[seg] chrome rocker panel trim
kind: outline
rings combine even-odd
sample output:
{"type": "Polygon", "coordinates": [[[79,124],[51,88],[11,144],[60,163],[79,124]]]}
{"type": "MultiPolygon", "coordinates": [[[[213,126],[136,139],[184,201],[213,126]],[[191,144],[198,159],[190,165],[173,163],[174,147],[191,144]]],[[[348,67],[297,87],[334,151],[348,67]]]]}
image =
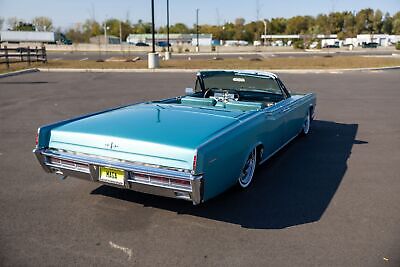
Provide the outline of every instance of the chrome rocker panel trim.
{"type": "Polygon", "coordinates": [[[75,155],[47,149],[40,149],[36,148],[33,151],[43,169],[49,173],[55,173],[64,177],[71,176],[116,187],[129,189],[140,192],[192,201],[196,205],[203,202],[203,196],[204,180],[202,175],[194,175],[190,173],[152,167],[137,165],[129,163],[109,160],[105,160],[100,158],[79,155],[75,155]],[[99,181],[99,167],[107,167],[119,169],[125,171],[125,180],[124,185],[116,185],[99,181]],[[190,187],[186,186],[181,186],[169,183],[158,183],[150,179],[146,180],[135,180],[132,174],[141,174],[145,175],[175,179],[190,180],[190,187]],[[65,165],[61,163],[57,164],[50,161],[51,158],[75,163],[75,165],[71,164],[65,165]],[[77,165],[88,165],[87,170],[77,165]]]}

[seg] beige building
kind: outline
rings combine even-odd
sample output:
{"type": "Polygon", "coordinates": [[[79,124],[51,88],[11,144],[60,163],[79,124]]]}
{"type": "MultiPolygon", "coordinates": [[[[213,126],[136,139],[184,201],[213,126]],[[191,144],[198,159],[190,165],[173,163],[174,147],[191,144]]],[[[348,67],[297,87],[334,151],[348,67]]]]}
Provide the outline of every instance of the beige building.
{"type": "Polygon", "coordinates": [[[95,44],[102,44],[100,45],[109,44],[120,44],[120,38],[112,35],[107,35],[107,37],[106,39],[104,35],[98,35],[100,36],[91,37],[90,39],[90,43],[95,44]]]}

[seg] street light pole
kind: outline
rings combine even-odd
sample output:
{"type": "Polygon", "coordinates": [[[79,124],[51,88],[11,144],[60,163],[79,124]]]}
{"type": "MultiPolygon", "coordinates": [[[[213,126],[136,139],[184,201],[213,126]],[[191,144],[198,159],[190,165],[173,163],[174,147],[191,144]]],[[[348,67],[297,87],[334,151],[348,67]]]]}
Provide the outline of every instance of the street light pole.
{"type": "Polygon", "coordinates": [[[169,44],[170,43],[169,38],[169,0],[167,0],[167,50],[169,53],[170,49],[169,44]]]}
{"type": "Polygon", "coordinates": [[[155,50],[155,32],[154,13],[154,0],[151,0],[151,4],[152,20],[152,53],[149,53],[148,56],[148,68],[152,69],[160,67],[159,66],[159,59],[158,55],[155,50]]]}
{"type": "Polygon", "coordinates": [[[151,4],[152,20],[152,53],[155,53],[155,31],[154,14],[154,0],[151,0],[151,4]]]}
{"type": "Polygon", "coordinates": [[[122,46],[122,23],[123,22],[119,21],[119,31],[120,43],[122,46]]]}
{"type": "Polygon", "coordinates": [[[107,35],[107,25],[105,21],[104,26],[104,34],[105,32],[104,37],[104,38],[105,44],[104,42],[105,46],[105,54],[107,54],[107,46],[108,42],[107,35]]]}
{"type": "Polygon", "coordinates": [[[265,20],[263,20],[264,26],[264,47],[266,43],[266,41],[267,37],[266,39],[267,31],[267,21],[265,20]]]}
{"type": "Polygon", "coordinates": [[[107,26],[105,21],[104,26],[104,36],[105,44],[108,42],[106,41],[107,39],[107,26]]]}
{"type": "Polygon", "coordinates": [[[199,52],[199,24],[198,20],[199,16],[199,10],[197,7],[196,12],[196,37],[197,41],[196,46],[196,52],[199,52]]]}

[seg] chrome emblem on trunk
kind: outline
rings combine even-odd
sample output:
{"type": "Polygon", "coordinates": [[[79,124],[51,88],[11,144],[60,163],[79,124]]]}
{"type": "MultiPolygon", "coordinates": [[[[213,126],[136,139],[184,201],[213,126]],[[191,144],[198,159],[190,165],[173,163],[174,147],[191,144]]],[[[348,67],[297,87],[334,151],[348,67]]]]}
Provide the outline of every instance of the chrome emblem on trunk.
{"type": "Polygon", "coordinates": [[[118,145],[112,142],[111,143],[107,143],[106,142],[105,147],[110,149],[114,149],[118,147],[118,145]]]}

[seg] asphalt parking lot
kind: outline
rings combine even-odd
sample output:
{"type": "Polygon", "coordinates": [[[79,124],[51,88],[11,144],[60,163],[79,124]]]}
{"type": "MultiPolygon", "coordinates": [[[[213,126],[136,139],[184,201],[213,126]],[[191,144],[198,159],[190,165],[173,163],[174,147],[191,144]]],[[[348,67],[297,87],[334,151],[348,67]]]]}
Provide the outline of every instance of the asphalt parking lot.
{"type": "Polygon", "coordinates": [[[186,87],[193,85],[193,73],[32,73],[0,79],[0,227],[0,266],[81,265],[136,266],[189,266],[396,266],[400,266],[400,70],[314,74],[282,74],[281,78],[291,89],[303,92],[312,91],[318,94],[317,116],[310,135],[304,138],[298,138],[258,169],[253,185],[246,192],[234,188],[201,206],[193,206],[188,202],[137,193],[71,178],[61,180],[43,172],[31,151],[34,146],[36,129],[40,125],[115,106],[141,101],[181,95],[186,87]]]}

